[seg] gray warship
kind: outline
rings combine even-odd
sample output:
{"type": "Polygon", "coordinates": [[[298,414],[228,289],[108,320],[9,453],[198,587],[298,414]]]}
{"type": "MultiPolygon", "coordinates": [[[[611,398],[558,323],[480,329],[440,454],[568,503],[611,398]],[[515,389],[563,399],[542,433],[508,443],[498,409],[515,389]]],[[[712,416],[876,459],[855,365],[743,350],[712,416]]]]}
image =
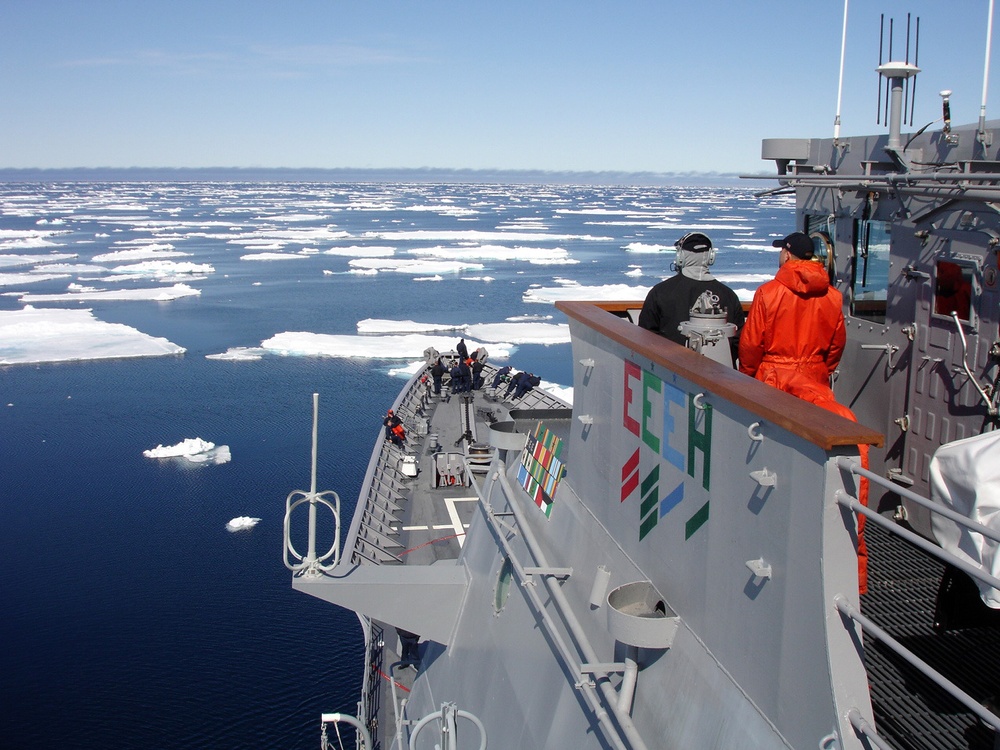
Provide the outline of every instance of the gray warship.
{"type": "Polygon", "coordinates": [[[797,230],[808,233],[842,296],[849,340],[833,385],[839,401],[857,414],[856,423],[747,377],[724,363],[635,326],[641,301],[556,303],[571,325],[573,373],[572,405],[535,387],[519,392],[486,360],[482,387],[468,390],[448,382],[435,394],[430,369],[440,352],[431,352],[391,406],[407,431],[401,446],[379,432],[352,520],[340,530],[338,497],[315,489],[293,492],[286,503],[285,556],[294,589],[357,612],[366,639],[365,665],[357,713],[319,716],[322,747],[335,747],[348,733],[364,750],[420,748],[820,748],[993,748],[997,742],[1000,644],[989,596],[1000,586],[991,558],[1000,534],[988,511],[1000,492],[988,469],[1000,465],[995,441],[1000,373],[1000,127],[994,121],[953,128],[946,94],[941,122],[906,134],[906,97],[916,64],[892,60],[878,66],[885,83],[887,132],[876,136],[764,140],[761,156],[777,165],[773,192],[795,193],[797,230]],[[864,519],[869,558],[868,592],[859,594],[859,519],[864,519]],[[337,519],[332,541],[318,533],[317,513],[337,519]],[[868,506],[860,501],[862,481],[868,483],[868,506]]]}

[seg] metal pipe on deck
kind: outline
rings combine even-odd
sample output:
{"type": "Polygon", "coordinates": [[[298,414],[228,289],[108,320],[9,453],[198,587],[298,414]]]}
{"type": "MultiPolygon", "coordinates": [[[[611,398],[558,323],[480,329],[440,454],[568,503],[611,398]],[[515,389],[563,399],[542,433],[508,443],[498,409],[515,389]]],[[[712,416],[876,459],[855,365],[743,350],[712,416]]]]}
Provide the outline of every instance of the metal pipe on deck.
{"type": "MultiPolygon", "coordinates": [[[[559,584],[550,576],[545,576],[545,583],[582,655],[587,662],[597,662],[598,658],[559,584]]],[[[513,512],[529,552],[540,567],[549,567],[543,550],[524,518],[521,508],[513,499],[515,494],[504,472],[498,470],[494,473],[499,479],[505,494],[510,500],[509,504],[513,512]]],[[[611,709],[618,723],[634,750],[646,750],[646,745],[629,715],[622,712],[618,704],[619,695],[608,681],[599,681],[599,687],[606,703],[611,709]]]]}
{"type": "MultiPolygon", "coordinates": [[[[572,669],[581,671],[573,652],[563,637],[534,587],[524,585],[522,589],[532,602],[535,608],[564,663],[572,669]]],[[[585,683],[580,685],[583,695],[593,711],[599,724],[606,726],[608,738],[618,750],[628,750],[614,726],[607,726],[609,717],[606,709],[602,707],[600,699],[593,694],[594,687],[585,683]]],[[[482,498],[484,510],[491,527],[497,533],[500,523],[494,521],[491,500],[493,491],[497,484],[498,477],[504,477],[502,471],[494,470],[491,476],[489,489],[482,498]]],[[[527,575],[503,535],[498,533],[497,538],[519,579],[523,584],[527,579],[527,575]]],[[[511,487],[504,479],[500,484],[507,497],[515,519],[515,525],[527,539],[530,530],[522,527],[523,518],[519,509],[515,510],[515,504],[511,499],[511,487]]],[[[616,707],[616,700],[609,704],[616,707]]],[[[557,609],[561,606],[557,600],[557,609]]],[[[529,552],[533,549],[529,545],[529,552]]]]}

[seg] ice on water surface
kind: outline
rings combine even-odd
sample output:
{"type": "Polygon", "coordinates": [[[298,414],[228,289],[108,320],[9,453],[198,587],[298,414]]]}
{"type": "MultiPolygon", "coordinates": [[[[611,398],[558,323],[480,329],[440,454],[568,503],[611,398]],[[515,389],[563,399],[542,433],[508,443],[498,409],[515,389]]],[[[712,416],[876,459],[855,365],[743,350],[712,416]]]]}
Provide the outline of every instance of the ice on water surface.
{"type": "Polygon", "coordinates": [[[124,324],[108,323],[98,320],[89,309],[68,310],[58,309],[37,309],[29,305],[22,310],[0,311],[0,364],[14,364],[136,357],[158,356],[183,353],[185,349],[163,338],[152,337],[124,324]]]}
{"type": "Polygon", "coordinates": [[[144,456],[150,458],[181,458],[193,464],[217,465],[226,463],[231,460],[231,454],[229,446],[218,446],[214,443],[200,438],[187,438],[177,444],[170,446],[159,445],[155,448],[143,451],[144,456]]]}
{"type": "Polygon", "coordinates": [[[260,288],[260,279],[325,280],[336,300],[338,284],[369,284],[375,297],[386,286],[433,280],[436,284],[414,284],[412,296],[470,294],[454,288],[454,281],[477,282],[484,305],[476,308],[475,318],[458,325],[434,309],[414,321],[408,298],[394,299],[387,317],[372,319],[359,310],[356,335],[315,330],[271,330],[204,355],[213,360],[250,363],[273,356],[322,356],[417,361],[428,346],[447,352],[461,335],[487,347],[494,360],[508,358],[519,346],[566,344],[569,332],[564,322],[518,318],[519,306],[551,305],[558,300],[643,299],[650,286],[672,273],[673,242],[691,229],[709,231],[720,253],[712,272],[746,300],[774,273],[770,239],[787,233],[793,220],[793,204],[778,196],[763,210],[749,187],[598,187],[519,185],[391,185],[284,184],[263,190],[248,186],[192,183],[166,191],[162,205],[152,183],[82,185],[71,190],[9,188],[0,194],[0,286],[11,291],[0,292],[0,364],[180,354],[185,348],[133,328],[100,321],[107,304],[157,303],[163,311],[223,284],[230,274],[260,273],[258,279],[243,280],[244,288],[260,288]],[[99,310],[36,309],[39,304],[61,305],[81,302],[105,305],[99,310]],[[570,277],[559,279],[551,272],[558,267],[570,277]]]}
{"type": "Polygon", "coordinates": [[[234,518],[227,522],[226,527],[230,532],[242,531],[251,529],[259,523],[261,519],[260,518],[245,516],[240,516],[234,518]]]}

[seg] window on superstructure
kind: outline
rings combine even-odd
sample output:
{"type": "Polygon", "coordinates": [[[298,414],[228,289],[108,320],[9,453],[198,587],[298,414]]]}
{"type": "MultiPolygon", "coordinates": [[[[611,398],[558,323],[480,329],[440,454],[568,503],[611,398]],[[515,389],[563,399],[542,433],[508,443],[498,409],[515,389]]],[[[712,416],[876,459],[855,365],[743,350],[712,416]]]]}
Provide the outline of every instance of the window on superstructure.
{"type": "Polygon", "coordinates": [[[806,231],[813,243],[815,257],[821,261],[827,270],[832,284],[836,282],[836,268],[834,247],[835,227],[834,217],[829,215],[818,215],[814,216],[806,215],[805,220],[806,231]]]}
{"type": "Polygon", "coordinates": [[[936,264],[934,286],[934,314],[951,317],[952,313],[956,314],[960,320],[970,321],[972,316],[973,286],[974,273],[972,268],[948,260],[938,260],[936,264]]]}
{"type": "Polygon", "coordinates": [[[855,222],[854,253],[852,276],[851,314],[856,317],[881,323],[885,322],[890,263],[890,226],[888,222],[872,220],[860,220],[855,222]]]}

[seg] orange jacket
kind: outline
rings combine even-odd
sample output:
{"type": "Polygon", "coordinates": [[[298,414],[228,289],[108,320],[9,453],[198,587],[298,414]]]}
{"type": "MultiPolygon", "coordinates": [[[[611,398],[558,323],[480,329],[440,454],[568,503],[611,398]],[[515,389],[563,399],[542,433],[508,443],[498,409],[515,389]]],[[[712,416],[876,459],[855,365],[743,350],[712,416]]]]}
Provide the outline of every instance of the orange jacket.
{"type": "Polygon", "coordinates": [[[841,293],[830,285],[826,269],[822,263],[791,258],[780,267],[774,279],[760,286],[755,293],[739,342],[739,370],[771,385],[786,390],[785,385],[793,373],[800,372],[821,384],[828,385],[830,376],[838,365],[846,342],[846,336],[841,293]]]}

